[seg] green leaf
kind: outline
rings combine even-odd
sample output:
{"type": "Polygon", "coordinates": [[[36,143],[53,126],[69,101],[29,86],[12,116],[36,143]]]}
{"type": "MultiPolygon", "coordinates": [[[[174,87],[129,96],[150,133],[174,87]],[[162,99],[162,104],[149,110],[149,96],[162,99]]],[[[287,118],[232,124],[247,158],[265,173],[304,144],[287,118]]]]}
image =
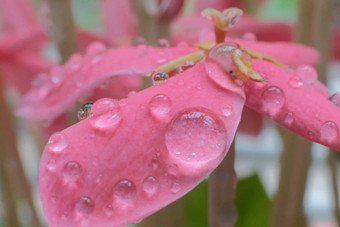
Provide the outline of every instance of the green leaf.
{"type": "Polygon", "coordinates": [[[238,211],[238,220],[235,227],[258,227],[269,226],[269,222],[271,207],[271,202],[265,191],[258,174],[255,174],[238,181],[236,195],[236,204],[238,211]]]}

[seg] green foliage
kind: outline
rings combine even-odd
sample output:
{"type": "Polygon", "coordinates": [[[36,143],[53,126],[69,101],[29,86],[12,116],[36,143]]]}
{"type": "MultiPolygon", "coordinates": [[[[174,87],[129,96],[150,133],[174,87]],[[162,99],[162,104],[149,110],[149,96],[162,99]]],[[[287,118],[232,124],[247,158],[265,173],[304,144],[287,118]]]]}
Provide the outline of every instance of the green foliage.
{"type": "Polygon", "coordinates": [[[269,226],[269,222],[271,206],[271,202],[266,193],[259,177],[257,174],[255,174],[238,181],[237,187],[236,198],[236,203],[238,211],[238,220],[235,227],[260,227],[269,226]]]}

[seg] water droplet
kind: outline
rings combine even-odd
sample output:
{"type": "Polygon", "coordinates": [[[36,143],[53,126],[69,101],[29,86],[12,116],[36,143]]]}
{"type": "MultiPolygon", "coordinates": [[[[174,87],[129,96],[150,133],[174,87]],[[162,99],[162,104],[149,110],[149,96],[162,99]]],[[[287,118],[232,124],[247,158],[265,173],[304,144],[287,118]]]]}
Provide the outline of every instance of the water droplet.
{"type": "Polygon", "coordinates": [[[84,196],[83,195],[76,203],[76,211],[81,215],[88,215],[93,212],[94,207],[94,203],[91,198],[84,196]]]}
{"type": "Polygon", "coordinates": [[[164,39],[159,39],[157,45],[159,47],[166,48],[170,47],[170,44],[168,40],[164,39]]]}
{"type": "Polygon", "coordinates": [[[156,118],[162,118],[166,116],[171,110],[171,107],[172,103],[169,97],[165,95],[161,94],[160,94],[153,96],[149,103],[149,105],[150,113],[156,118]]]}
{"type": "Polygon", "coordinates": [[[227,105],[223,107],[222,108],[222,112],[223,116],[228,117],[230,117],[232,115],[233,111],[233,110],[231,105],[227,105]]]}
{"type": "Polygon", "coordinates": [[[132,47],[133,46],[146,45],[146,40],[142,37],[138,37],[134,38],[131,42],[132,47]]]}
{"type": "Polygon", "coordinates": [[[93,57],[97,55],[101,54],[105,52],[107,48],[106,47],[103,43],[99,42],[94,42],[92,43],[87,47],[86,51],[86,55],[90,57],[93,57]]]}
{"type": "Polygon", "coordinates": [[[334,94],[328,99],[337,106],[340,107],[340,92],[338,92],[334,94]]]}
{"type": "Polygon", "coordinates": [[[176,182],[172,183],[172,184],[170,189],[172,193],[178,193],[181,189],[181,185],[179,183],[176,182]]]}
{"type": "Polygon", "coordinates": [[[298,66],[295,71],[296,75],[301,78],[303,82],[307,84],[311,84],[317,80],[317,73],[314,67],[309,65],[300,65],[302,66],[298,66]]]}
{"type": "Polygon", "coordinates": [[[66,163],[63,169],[63,175],[65,180],[68,181],[75,181],[79,179],[82,174],[82,168],[80,164],[74,161],[69,161],[71,162],[66,163]]]}
{"type": "Polygon", "coordinates": [[[106,129],[115,130],[118,126],[121,120],[121,115],[120,106],[117,101],[116,101],[112,99],[104,98],[97,101],[93,104],[90,116],[90,122],[93,127],[99,129],[104,130],[106,129]]]}
{"type": "Polygon", "coordinates": [[[150,197],[154,195],[157,191],[158,189],[159,183],[157,179],[151,176],[150,176],[146,178],[145,178],[143,182],[143,189],[146,194],[150,197]]]}
{"type": "Polygon", "coordinates": [[[77,116],[78,114],[78,120],[80,121],[85,119],[89,117],[91,109],[93,105],[93,102],[90,102],[83,104],[78,111],[77,116]]]}
{"type": "Polygon", "coordinates": [[[229,24],[228,25],[229,28],[232,28],[235,24],[236,26],[236,24],[239,20],[240,19],[240,15],[234,15],[230,20],[229,24]]]}
{"type": "Polygon", "coordinates": [[[158,158],[153,158],[151,162],[151,166],[153,169],[157,169],[159,166],[158,158]]]}
{"type": "Polygon", "coordinates": [[[113,206],[111,204],[107,205],[104,209],[104,211],[105,215],[109,217],[112,216],[113,212],[113,206]]]}
{"type": "Polygon", "coordinates": [[[227,134],[226,130],[222,122],[217,115],[205,108],[191,108],[183,111],[173,118],[167,129],[165,136],[165,141],[168,151],[173,157],[184,161],[197,162],[201,161],[205,162],[214,159],[219,156],[225,151],[227,134]],[[195,152],[195,156],[191,154],[195,152]]]}
{"type": "Polygon", "coordinates": [[[250,32],[246,32],[248,33],[244,33],[242,36],[242,39],[246,41],[253,41],[253,42],[257,40],[257,38],[255,34],[250,32]]]}
{"type": "Polygon", "coordinates": [[[66,135],[64,133],[60,132],[53,134],[50,138],[48,142],[48,148],[51,153],[58,154],[64,151],[69,144],[69,142],[66,135]]]}
{"type": "Polygon", "coordinates": [[[159,58],[161,59],[157,59],[156,62],[156,63],[161,65],[162,64],[166,63],[167,59],[165,58],[159,58]]]}
{"type": "Polygon", "coordinates": [[[283,92],[280,88],[273,86],[265,90],[262,94],[262,103],[264,111],[268,113],[270,117],[278,113],[284,105],[285,103],[285,96],[283,92]]]}
{"type": "Polygon", "coordinates": [[[169,76],[168,75],[166,72],[162,71],[158,71],[152,74],[152,79],[153,85],[157,85],[163,83],[167,81],[169,76]]]}
{"type": "Polygon", "coordinates": [[[338,136],[338,128],[336,124],[332,121],[327,121],[322,125],[320,129],[320,133],[321,139],[326,140],[324,141],[332,142],[336,140],[338,136]]]}
{"type": "Polygon", "coordinates": [[[177,176],[178,172],[178,166],[176,164],[172,164],[168,166],[168,172],[170,175],[177,176]]]}
{"type": "Polygon", "coordinates": [[[296,76],[292,76],[289,81],[289,85],[294,88],[299,88],[303,87],[304,84],[303,83],[301,78],[296,76]]]}
{"type": "Polygon", "coordinates": [[[284,122],[287,126],[291,126],[294,121],[294,116],[292,112],[288,112],[290,113],[287,113],[284,119],[284,122]]]}
{"type": "Polygon", "coordinates": [[[120,199],[127,202],[130,202],[135,198],[137,191],[136,187],[134,183],[128,180],[122,180],[116,184],[114,188],[114,195],[120,199]]]}
{"type": "Polygon", "coordinates": [[[131,97],[137,94],[137,92],[135,91],[131,91],[129,92],[128,93],[128,97],[131,97]]]}
{"type": "Polygon", "coordinates": [[[48,161],[47,165],[47,169],[51,171],[55,171],[56,169],[56,160],[54,159],[52,159],[48,161]]]}
{"type": "Polygon", "coordinates": [[[181,80],[178,80],[177,84],[180,86],[184,86],[185,85],[184,80],[180,79],[181,80]]]}

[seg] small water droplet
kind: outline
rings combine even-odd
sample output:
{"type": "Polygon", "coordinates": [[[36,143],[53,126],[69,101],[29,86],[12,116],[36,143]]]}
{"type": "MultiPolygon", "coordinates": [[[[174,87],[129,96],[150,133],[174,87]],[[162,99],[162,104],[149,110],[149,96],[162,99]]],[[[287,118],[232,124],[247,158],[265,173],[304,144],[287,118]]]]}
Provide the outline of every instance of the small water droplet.
{"type": "Polygon", "coordinates": [[[143,182],[143,189],[146,194],[150,197],[154,195],[157,191],[159,186],[159,183],[157,179],[152,176],[148,176],[150,177],[145,178],[143,182]]]}
{"type": "Polygon", "coordinates": [[[191,108],[181,112],[171,120],[172,121],[168,127],[165,136],[165,141],[168,151],[172,154],[174,158],[186,161],[194,162],[207,161],[214,159],[219,156],[224,152],[226,145],[227,132],[222,122],[217,115],[204,108],[191,108]],[[195,152],[195,156],[191,154],[195,152]],[[186,159],[190,157],[190,160],[186,159]]]}
{"type": "Polygon", "coordinates": [[[172,193],[178,193],[181,189],[181,185],[179,183],[176,182],[172,183],[172,184],[170,189],[172,193]]]}
{"type": "Polygon", "coordinates": [[[69,161],[71,162],[66,163],[63,169],[63,174],[65,181],[75,181],[79,179],[82,174],[82,168],[80,164],[74,161],[69,161]]]}
{"type": "Polygon", "coordinates": [[[146,45],[146,40],[142,37],[138,37],[134,38],[131,42],[132,47],[133,46],[146,45]]]}
{"type": "Polygon", "coordinates": [[[170,98],[167,96],[162,94],[158,94],[158,95],[153,96],[149,103],[149,105],[150,113],[156,118],[162,118],[166,116],[171,110],[172,103],[170,98]]]}
{"type": "Polygon", "coordinates": [[[334,94],[328,99],[337,106],[340,107],[340,92],[338,92],[334,94]]]}
{"type": "Polygon", "coordinates": [[[274,86],[267,88],[262,94],[262,103],[264,111],[268,113],[270,117],[278,113],[284,105],[285,103],[285,96],[283,92],[280,88],[274,86]]]}
{"type": "Polygon", "coordinates": [[[339,133],[338,128],[335,122],[331,121],[327,121],[322,125],[320,129],[320,133],[321,139],[326,140],[324,141],[332,142],[336,140],[338,136],[339,133]]]}
{"type": "Polygon", "coordinates": [[[292,76],[289,81],[289,85],[294,88],[299,88],[303,87],[304,84],[303,83],[301,78],[296,76],[292,76]]]}
{"type": "Polygon", "coordinates": [[[157,59],[156,62],[156,63],[161,65],[162,64],[166,63],[167,59],[165,58],[159,58],[161,59],[157,59]]]}
{"type": "Polygon", "coordinates": [[[231,105],[227,105],[223,107],[222,108],[222,112],[223,116],[228,117],[232,116],[233,110],[231,105]]]}
{"type": "Polygon", "coordinates": [[[290,113],[287,113],[284,119],[284,123],[288,126],[291,126],[293,124],[294,120],[294,116],[292,112],[288,112],[290,113]]]}
{"type": "MultiPolygon", "coordinates": [[[[178,172],[178,166],[175,164],[170,164],[168,167],[168,173],[173,176],[177,176],[178,172]]],[[[179,153],[178,155],[180,155],[179,153]]]]}
{"type": "Polygon", "coordinates": [[[84,196],[83,195],[76,203],[76,209],[77,213],[84,216],[88,215],[93,212],[94,207],[94,203],[91,198],[84,196]]]}
{"type": "Polygon", "coordinates": [[[78,114],[78,120],[80,121],[85,119],[89,117],[91,109],[93,105],[93,102],[88,102],[84,104],[83,104],[78,111],[77,116],[78,114]]]}
{"type": "Polygon", "coordinates": [[[151,166],[153,169],[157,169],[159,167],[159,163],[158,158],[153,158],[151,162],[151,166]]]}
{"type": "Polygon", "coordinates": [[[108,205],[104,208],[104,212],[107,217],[111,217],[113,214],[113,206],[110,204],[108,205]]]}
{"type": "Polygon", "coordinates": [[[157,85],[163,83],[167,81],[169,76],[168,75],[166,72],[162,71],[156,71],[158,72],[154,72],[152,75],[152,79],[153,85],[157,85]]]}
{"type": "Polygon", "coordinates": [[[131,97],[137,94],[137,92],[135,91],[131,91],[129,92],[128,93],[128,97],[131,97]]]}
{"type": "Polygon", "coordinates": [[[97,55],[101,54],[105,52],[107,48],[106,47],[103,43],[99,42],[94,42],[92,43],[87,47],[86,51],[86,55],[90,57],[93,57],[97,55]]]}
{"type": "Polygon", "coordinates": [[[111,130],[115,130],[118,126],[121,120],[121,113],[120,106],[116,100],[111,99],[107,98],[103,98],[95,102],[92,107],[90,117],[90,122],[93,127],[102,130],[110,129],[111,130]]]}
{"type": "Polygon", "coordinates": [[[69,144],[69,142],[66,135],[64,133],[60,132],[53,134],[50,138],[48,142],[48,148],[51,153],[57,154],[61,153],[66,149],[69,144]]]}
{"type": "Polygon", "coordinates": [[[132,201],[135,197],[137,193],[137,191],[136,187],[134,183],[128,180],[121,180],[115,185],[114,190],[114,195],[118,198],[126,202],[132,202],[132,201]]]}
{"type": "Polygon", "coordinates": [[[164,39],[159,39],[157,45],[159,47],[166,48],[170,47],[170,44],[168,40],[164,39]]]}
{"type": "Polygon", "coordinates": [[[297,67],[295,71],[296,75],[301,78],[303,82],[307,84],[311,84],[317,80],[317,73],[314,67],[309,65],[301,65],[297,67]]]}
{"type": "Polygon", "coordinates": [[[48,161],[47,165],[47,169],[53,172],[54,171],[56,170],[56,165],[57,167],[56,162],[56,160],[54,159],[52,159],[48,161]]]}

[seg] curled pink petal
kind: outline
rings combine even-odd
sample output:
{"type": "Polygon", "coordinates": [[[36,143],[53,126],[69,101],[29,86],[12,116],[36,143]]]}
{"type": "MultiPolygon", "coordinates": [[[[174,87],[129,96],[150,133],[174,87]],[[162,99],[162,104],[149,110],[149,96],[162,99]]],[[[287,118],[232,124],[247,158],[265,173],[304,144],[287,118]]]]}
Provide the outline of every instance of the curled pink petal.
{"type": "Polygon", "coordinates": [[[216,76],[222,79],[225,75],[216,65],[200,63],[191,68],[161,84],[149,88],[118,102],[108,98],[101,99],[95,102],[92,108],[90,117],[51,137],[44,151],[39,168],[39,188],[44,211],[50,226],[123,226],[137,222],[187,193],[208,175],[223,159],[232,141],[239,122],[245,97],[242,89],[226,76],[222,86],[212,78],[216,76]],[[223,110],[227,106],[233,110],[226,115],[223,110]]]}
{"type": "Polygon", "coordinates": [[[16,111],[19,115],[35,121],[50,121],[73,108],[76,101],[82,100],[92,96],[92,92],[102,84],[110,82],[110,79],[119,75],[142,75],[151,72],[160,65],[184,55],[194,52],[198,49],[186,47],[160,48],[147,47],[142,45],[136,48],[124,48],[108,50],[102,45],[94,43],[94,45],[89,46],[86,56],[76,54],[62,67],[57,67],[52,70],[49,76],[44,79],[39,85],[31,89],[22,101],[16,111]]]}
{"type": "Polygon", "coordinates": [[[315,71],[310,65],[310,69],[306,69],[306,65],[302,72],[307,75],[301,75],[301,71],[298,67],[295,71],[286,70],[269,63],[262,60],[255,60],[253,63],[253,68],[267,79],[267,81],[259,82],[248,81],[245,86],[248,107],[266,115],[281,125],[302,136],[308,139],[335,149],[340,151],[340,136],[339,132],[340,120],[340,108],[329,100],[329,95],[326,89],[321,83],[316,80],[315,71]]]}

